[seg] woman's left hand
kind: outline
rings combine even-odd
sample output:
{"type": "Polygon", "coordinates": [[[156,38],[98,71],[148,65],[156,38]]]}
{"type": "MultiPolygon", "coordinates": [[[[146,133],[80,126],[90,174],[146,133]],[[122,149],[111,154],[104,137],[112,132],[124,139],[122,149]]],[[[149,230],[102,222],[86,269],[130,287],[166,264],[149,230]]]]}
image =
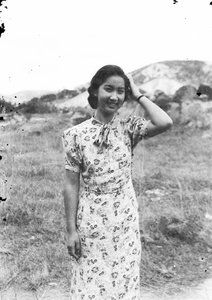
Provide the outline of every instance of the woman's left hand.
{"type": "Polygon", "coordinates": [[[139,87],[135,84],[133,78],[131,74],[127,74],[126,76],[127,76],[130,82],[131,92],[132,92],[131,96],[133,100],[136,100],[141,94],[140,90],[139,92],[139,87]]]}

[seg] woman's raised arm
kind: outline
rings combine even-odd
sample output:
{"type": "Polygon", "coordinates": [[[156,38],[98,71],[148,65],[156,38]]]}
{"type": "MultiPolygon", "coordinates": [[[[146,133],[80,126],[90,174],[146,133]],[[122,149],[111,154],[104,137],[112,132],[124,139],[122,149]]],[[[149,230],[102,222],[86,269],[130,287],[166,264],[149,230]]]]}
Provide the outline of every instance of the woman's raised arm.
{"type": "Polygon", "coordinates": [[[154,136],[163,132],[167,130],[171,127],[173,123],[172,120],[165,111],[164,111],[145,96],[144,96],[140,93],[139,89],[135,84],[131,75],[128,75],[130,82],[132,92],[132,96],[133,100],[137,100],[140,96],[142,96],[138,101],[138,103],[142,106],[149,116],[151,121],[148,125],[148,127],[147,136],[150,137],[154,136]]]}

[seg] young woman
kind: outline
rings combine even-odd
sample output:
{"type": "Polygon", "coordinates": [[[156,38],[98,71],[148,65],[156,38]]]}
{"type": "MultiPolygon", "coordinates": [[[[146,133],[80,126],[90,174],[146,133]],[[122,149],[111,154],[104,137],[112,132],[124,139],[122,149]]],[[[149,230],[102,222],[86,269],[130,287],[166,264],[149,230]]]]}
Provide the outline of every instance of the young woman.
{"type": "Polygon", "coordinates": [[[139,225],[138,205],[131,179],[131,169],[132,151],[139,141],[146,137],[151,137],[167,130],[172,125],[172,121],[168,115],[146,97],[140,93],[131,76],[125,74],[120,67],[112,65],[107,65],[98,70],[92,79],[88,89],[89,95],[88,100],[92,108],[96,109],[95,113],[92,118],[64,131],[63,136],[63,142],[65,157],[66,176],[65,181],[64,196],[67,230],[67,242],[68,252],[71,256],[72,260],[73,275],[71,279],[71,285],[70,300],[116,300],[120,299],[129,300],[140,300],[140,270],[141,247],[139,225]],[[146,111],[150,117],[148,121],[140,117],[130,117],[124,121],[116,116],[118,110],[129,97],[138,102],[146,111]],[[80,173],[82,181],[80,189],[80,173]]]}

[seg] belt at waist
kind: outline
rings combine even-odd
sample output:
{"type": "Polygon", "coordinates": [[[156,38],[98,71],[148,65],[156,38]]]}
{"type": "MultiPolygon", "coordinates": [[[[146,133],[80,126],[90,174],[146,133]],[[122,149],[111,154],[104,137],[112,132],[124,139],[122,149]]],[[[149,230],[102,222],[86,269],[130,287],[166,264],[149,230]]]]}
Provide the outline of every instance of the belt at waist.
{"type": "Polygon", "coordinates": [[[109,186],[93,185],[85,185],[85,183],[82,187],[83,190],[87,192],[95,193],[96,195],[105,194],[110,194],[120,192],[122,190],[124,190],[130,187],[132,187],[132,183],[130,179],[129,181],[125,182],[120,183],[122,184],[117,184],[117,185],[113,187],[109,186]]]}

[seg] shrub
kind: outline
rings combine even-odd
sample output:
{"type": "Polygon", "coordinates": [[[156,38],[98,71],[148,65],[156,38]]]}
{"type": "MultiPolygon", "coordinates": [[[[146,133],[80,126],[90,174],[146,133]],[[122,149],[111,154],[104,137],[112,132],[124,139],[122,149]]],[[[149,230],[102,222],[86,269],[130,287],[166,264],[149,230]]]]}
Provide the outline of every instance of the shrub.
{"type": "Polygon", "coordinates": [[[62,92],[57,93],[57,97],[58,99],[62,99],[66,97],[72,98],[73,97],[77,96],[78,94],[79,93],[75,90],[71,90],[65,89],[61,91],[62,92]]]}
{"type": "Polygon", "coordinates": [[[45,95],[41,97],[40,98],[41,101],[45,102],[49,102],[53,101],[57,99],[57,96],[54,94],[48,94],[46,95],[45,95]]]}
{"type": "Polygon", "coordinates": [[[154,94],[155,99],[154,101],[159,107],[165,111],[167,111],[171,108],[170,99],[164,92],[160,90],[156,90],[154,94]]]}
{"type": "Polygon", "coordinates": [[[47,104],[42,102],[43,101],[37,98],[34,98],[29,101],[29,102],[21,104],[18,106],[18,110],[19,110],[24,114],[34,114],[38,113],[39,114],[52,113],[57,111],[56,107],[52,105],[47,104]]]}
{"type": "Polygon", "coordinates": [[[8,102],[3,99],[5,98],[0,98],[0,113],[9,113],[13,111],[14,111],[15,107],[11,102],[8,102]]]}
{"type": "Polygon", "coordinates": [[[82,117],[79,117],[74,119],[73,122],[74,125],[77,125],[89,119],[90,119],[90,115],[88,114],[82,117]]]}

